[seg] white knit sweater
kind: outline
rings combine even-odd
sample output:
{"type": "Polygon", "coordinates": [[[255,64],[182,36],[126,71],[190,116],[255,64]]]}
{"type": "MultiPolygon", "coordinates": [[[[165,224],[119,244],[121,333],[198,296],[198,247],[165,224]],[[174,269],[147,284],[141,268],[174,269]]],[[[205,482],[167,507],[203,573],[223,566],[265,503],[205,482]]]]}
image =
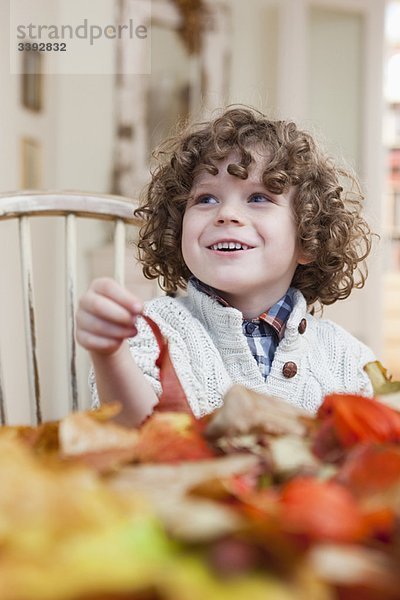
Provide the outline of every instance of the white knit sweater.
{"type": "MultiPolygon", "coordinates": [[[[197,418],[211,412],[221,405],[224,394],[235,382],[261,393],[280,397],[312,413],[316,412],[326,394],[332,392],[360,393],[372,397],[372,387],[363,367],[367,362],[376,360],[371,350],[335,323],[314,317],[307,313],[305,299],[299,291],[295,292],[293,309],[289,317],[283,338],[279,344],[266,383],[263,378],[242,331],[242,313],[237,309],[223,306],[217,301],[198,290],[189,282],[187,296],[178,298],[163,297],[154,299],[146,303],[144,312],[158,324],[163,334],[168,340],[171,359],[194,414],[197,418]],[[297,370],[295,375],[288,378],[282,373],[287,362],[295,363],[297,370]],[[307,326],[303,334],[299,333],[299,323],[306,318],[307,326]]],[[[155,364],[158,354],[157,343],[149,326],[142,318],[138,317],[137,322],[138,335],[129,339],[130,349],[137,363],[159,396],[161,392],[158,369],[155,364]]],[[[95,404],[98,400],[93,371],[90,377],[92,397],[95,404]]]]}

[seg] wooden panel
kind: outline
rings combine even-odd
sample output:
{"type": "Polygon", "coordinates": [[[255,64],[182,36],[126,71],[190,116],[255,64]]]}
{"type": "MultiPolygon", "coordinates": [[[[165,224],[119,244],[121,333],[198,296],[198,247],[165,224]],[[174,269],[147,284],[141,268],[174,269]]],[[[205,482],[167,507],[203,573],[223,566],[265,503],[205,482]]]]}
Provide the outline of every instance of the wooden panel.
{"type": "Polygon", "coordinates": [[[67,366],[69,375],[68,379],[69,391],[69,398],[71,410],[75,411],[79,409],[78,400],[76,357],[75,324],[75,317],[77,305],[76,297],[77,289],[77,258],[76,254],[77,248],[76,215],[68,215],[65,220],[66,266],[66,311],[67,341],[68,349],[67,356],[68,362],[67,366]]]}
{"type": "Polygon", "coordinates": [[[32,422],[38,424],[42,423],[42,416],[40,400],[40,392],[39,377],[36,344],[36,332],[34,302],[33,272],[32,267],[31,240],[29,222],[28,217],[24,216],[19,219],[19,233],[22,281],[22,289],[24,309],[25,336],[26,340],[27,361],[31,415],[32,422]]]}
{"type": "Polygon", "coordinates": [[[125,252],[126,238],[125,225],[122,220],[118,220],[115,225],[114,242],[114,277],[116,281],[122,285],[124,284],[125,276],[125,252]]]}
{"type": "Polygon", "coordinates": [[[140,225],[141,221],[133,216],[133,212],[137,205],[135,201],[128,202],[120,197],[79,193],[62,193],[42,192],[44,193],[8,194],[0,194],[0,220],[10,219],[21,215],[38,216],[61,216],[73,213],[80,217],[97,218],[108,220],[113,220],[117,217],[128,223],[135,225],[140,225]]]}

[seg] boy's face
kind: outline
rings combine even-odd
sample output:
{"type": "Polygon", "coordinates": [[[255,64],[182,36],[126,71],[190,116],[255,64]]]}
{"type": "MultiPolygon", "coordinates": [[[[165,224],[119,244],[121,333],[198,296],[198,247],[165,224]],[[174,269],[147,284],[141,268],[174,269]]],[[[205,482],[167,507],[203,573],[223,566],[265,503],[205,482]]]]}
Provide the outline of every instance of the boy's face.
{"type": "Polygon", "coordinates": [[[245,318],[256,318],[284,295],[290,285],[297,265],[306,263],[298,245],[296,228],[292,208],[292,204],[295,188],[291,188],[288,192],[280,195],[270,193],[262,183],[262,172],[267,159],[256,153],[254,162],[248,169],[249,177],[243,180],[226,172],[228,165],[239,162],[237,154],[233,152],[217,166],[220,172],[215,176],[204,171],[196,178],[192,188],[192,198],[188,200],[183,219],[182,250],[184,260],[188,268],[198,279],[218,290],[223,298],[243,312],[245,318]],[[224,242],[239,245],[242,249],[224,250],[218,245],[224,242]]]}

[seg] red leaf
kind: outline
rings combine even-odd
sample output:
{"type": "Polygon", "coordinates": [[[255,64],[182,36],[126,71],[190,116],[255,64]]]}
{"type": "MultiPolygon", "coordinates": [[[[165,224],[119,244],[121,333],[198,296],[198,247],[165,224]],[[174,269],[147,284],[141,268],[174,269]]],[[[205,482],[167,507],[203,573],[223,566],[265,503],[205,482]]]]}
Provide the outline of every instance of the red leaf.
{"type": "Polygon", "coordinates": [[[333,416],[325,417],[322,422],[316,422],[317,426],[316,430],[312,434],[312,451],[318,458],[326,462],[335,463],[340,463],[345,455],[345,451],[339,441],[335,431],[333,422],[334,420],[333,416]]]}
{"type": "Polygon", "coordinates": [[[171,360],[168,348],[168,343],[163,336],[157,324],[150,318],[144,315],[141,315],[150,326],[157,341],[160,350],[156,365],[160,370],[160,381],[162,388],[162,394],[154,410],[161,412],[182,412],[192,414],[192,411],[186,397],[186,395],[178,378],[171,360]]]}
{"type": "Polygon", "coordinates": [[[395,442],[400,441],[400,414],[376,400],[357,395],[345,394],[332,394],[325,397],[324,401],[319,410],[317,416],[323,421],[331,419],[333,430],[341,445],[346,448],[351,447],[358,443],[369,442],[395,442]]]}
{"type": "Polygon", "coordinates": [[[354,497],[342,486],[334,482],[325,482],[316,480],[312,478],[296,478],[284,486],[281,492],[280,499],[282,527],[289,532],[302,535],[314,541],[327,541],[347,543],[359,541],[369,535],[369,527],[354,497]]]}
{"type": "Polygon", "coordinates": [[[356,495],[361,496],[382,492],[386,490],[391,486],[400,484],[400,448],[393,446],[364,445],[356,448],[349,454],[345,462],[336,476],[336,480],[352,490],[356,495]]]}
{"type": "Polygon", "coordinates": [[[203,437],[198,432],[195,418],[185,413],[154,413],[144,424],[139,431],[139,438],[136,448],[136,459],[140,462],[166,463],[187,460],[198,460],[210,458],[215,456],[203,437]]]}
{"type": "Polygon", "coordinates": [[[364,512],[365,521],[370,531],[372,537],[386,540],[393,534],[396,523],[396,516],[393,509],[386,507],[382,507],[364,512]]]}

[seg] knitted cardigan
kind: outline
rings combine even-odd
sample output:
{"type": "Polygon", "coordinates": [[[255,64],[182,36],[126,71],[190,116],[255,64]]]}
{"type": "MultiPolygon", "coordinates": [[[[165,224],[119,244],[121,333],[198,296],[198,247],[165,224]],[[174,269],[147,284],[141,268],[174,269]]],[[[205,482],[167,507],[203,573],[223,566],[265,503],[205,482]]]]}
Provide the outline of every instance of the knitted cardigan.
{"type": "MultiPolygon", "coordinates": [[[[312,413],[316,412],[326,394],[332,392],[360,393],[367,396],[373,396],[372,386],[363,368],[366,363],[375,359],[371,350],[338,325],[330,321],[314,317],[308,313],[304,297],[297,289],[294,296],[294,306],[287,323],[284,335],[277,348],[269,375],[265,382],[250,350],[242,329],[242,313],[235,308],[222,306],[219,302],[198,290],[189,282],[186,296],[175,298],[165,296],[151,300],[145,304],[144,312],[158,324],[163,335],[168,339],[170,356],[195,417],[199,417],[211,412],[222,405],[224,393],[235,383],[241,384],[257,392],[282,398],[312,413]],[[299,328],[299,324],[304,318],[307,324],[303,333],[304,326],[299,328]]],[[[161,392],[158,368],[154,365],[158,355],[158,346],[151,329],[144,319],[138,316],[136,324],[138,332],[136,336],[128,340],[131,352],[136,362],[159,396],[161,392]]],[[[93,370],[89,378],[94,405],[98,403],[98,398],[93,370]]]]}

